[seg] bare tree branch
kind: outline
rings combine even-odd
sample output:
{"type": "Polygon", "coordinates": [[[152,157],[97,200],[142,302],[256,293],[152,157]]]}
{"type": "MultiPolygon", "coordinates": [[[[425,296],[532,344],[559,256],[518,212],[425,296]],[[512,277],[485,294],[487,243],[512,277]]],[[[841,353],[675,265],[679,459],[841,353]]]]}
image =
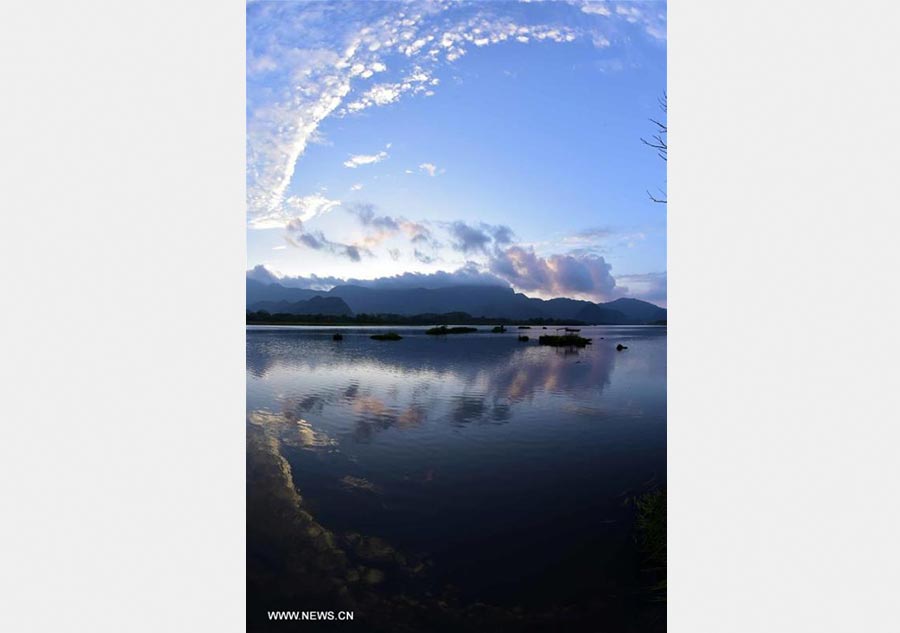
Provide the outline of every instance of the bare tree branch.
{"type": "Polygon", "coordinates": [[[653,202],[658,203],[666,204],[667,200],[665,196],[665,191],[664,193],[661,189],[660,191],[664,194],[664,198],[657,198],[652,194],[648,191],[647,192],[648,196],[653,202]]]}
{"type": "MultiPolygon", "coordinates": [[[[657,154],[663,161],[667,162],[667,151],[668,149],[666,137],[667,131],[667,124],[652,118],[648,119],[657,127],[656,133],[648,140],[642,137],[640,140],[647,146],[657,150],[657,154]]],[[[667,96],[665,92],[658,100],[659,106],[663,113],[667,113],[667,96]]],[[[663,194],[663,198],[658,198],[647,192],[650,199],[654,202],[666,204],[667,202],[665,191],[659,190],[663,194]]]]}

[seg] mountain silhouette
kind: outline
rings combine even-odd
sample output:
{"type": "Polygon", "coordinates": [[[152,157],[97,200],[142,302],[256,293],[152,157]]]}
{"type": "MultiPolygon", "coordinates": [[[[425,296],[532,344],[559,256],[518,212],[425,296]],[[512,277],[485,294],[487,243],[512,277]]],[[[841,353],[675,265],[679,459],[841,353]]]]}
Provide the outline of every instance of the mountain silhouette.
{"type": "Polygon", "coordinates": [[[291,302],[287,300],[275,301],[261,301],[254,304],[252,309],[258,311],[262,310],[274,314],[279,313],[313,315],[319,315],[348,316],[354,313],[345,301],[338,297],[320,296],[315,296],[309,299],[291,302]]]}
{"type": "Polygon", "coordinates": [[[596,303],[584,300],[561,298],[546,300],[528,297],[508,287],[481,285],[462,285],[437,288],[374,288],[355,285],[337,286],[328,291],[288,288],[276,283],[269,284],[247,279],[247,309],[252,311],[265,310],[271,313],[348,315],[353,314],[393,314],[409,316],[423,314],[441,314],[453,312],[464,312],[475,317],[501,318],[515,320],[537,319],[541,318],[576,321],[595,324],[633,324],[652,323],[666,319],[666,310],[651,303],[631,298],[622,298],[606,303],[596,303]]]}

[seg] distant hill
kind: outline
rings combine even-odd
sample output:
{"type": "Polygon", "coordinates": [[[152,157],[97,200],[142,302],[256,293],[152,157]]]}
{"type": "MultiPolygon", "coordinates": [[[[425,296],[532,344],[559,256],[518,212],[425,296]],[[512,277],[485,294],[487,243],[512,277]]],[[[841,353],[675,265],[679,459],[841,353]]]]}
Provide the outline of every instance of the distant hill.
{"type": "Polygon", "coordinates": [[[409,315],[427,313],[465,312],[474,316],[488,316],[514,318],[538,318],[546,315],[524,295],[516,294],[512,289],[493,286],[455,286],[433,289],[418,288],[410,289],[377,289],[346,285],[333,288],[329,294],[343,298],[356,313],[389,313],[409,315]]]}
{"type": "Polygon", "coordinates": [[[278,301],[263,301],[253,304],[252,309],[258,311],[263,310],[273,314],[279,313],[305,315],[332,315],[339,316],[350,315],[354,313],[344,300],[338,297],[329,297],[315,296],[309,299],[291,302],[286,300],[278,301]]]}
{"type": "Polygon", "coordinates": [[[310,299],[316,296],[327,294],[326,292],[306,289],[292,288],[285,287],[279,284],[275,283],[268,284],[247,278],[246,283],[246,303],[248,307],[263,302],[274,302],[285,301],[292,302],[310,299]]]}
{"type": "Polygon", "coordinates": [[[666,320],[666,310],[650,303],[636,299],[625,298],[606,303],[601,303],[565,298],[545,300],[525,296],[508,287],[464,285],[430,289],[422,288],[372,288],[355,285],[336,286],[328,292],[293,288],[247,280],[247,308],[254,311],[265,310],[271,313],[282,312],[293,314],[394,314],[401,315],[442,314],[454,312],[464,312],[476,317],[490,317],[516,320],[541,319],[569,320],[595,324],[642,324],[666,320]],[[314,298],[337,299],[340,303],[316,302],[313,307],[309,304],[314,298]],[[321,312],[326,309],[343,311],[337,312],[321,312]]]}
{"type": "Polygon", "coordinates": [[[648,302],[632,298],[621,298],[613,301],[602,304],[605,308],[613,309],[622,313],[631,318],[637,319],[643,322],[651,322],[667,320],[667,310],[648,302]]]}

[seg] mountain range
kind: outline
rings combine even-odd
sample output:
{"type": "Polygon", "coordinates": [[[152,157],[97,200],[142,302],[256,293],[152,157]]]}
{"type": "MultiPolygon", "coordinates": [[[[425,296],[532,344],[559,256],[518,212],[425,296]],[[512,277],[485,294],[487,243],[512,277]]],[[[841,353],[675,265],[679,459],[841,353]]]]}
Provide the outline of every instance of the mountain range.
{"type": "Polygon", "coordinates": [[[652,323],[666,320],[667,310],[651,303],[631,298],[622,298],[604,303],[565,298],[546,300],[528,297],[508,287],[483,285],[462,285],[437,288],[373,288],[354,285],[339,285],[327,291],[284,287],[276,283],[267,284],[247,278],[246,287],[246,309],[253,311],[265,310],[270,313],[307,314],[346,316],[356,314],[387,314],[408,315],[465,312],[472,316],[521,320],[546,318],[607,325],[652,323]]]}

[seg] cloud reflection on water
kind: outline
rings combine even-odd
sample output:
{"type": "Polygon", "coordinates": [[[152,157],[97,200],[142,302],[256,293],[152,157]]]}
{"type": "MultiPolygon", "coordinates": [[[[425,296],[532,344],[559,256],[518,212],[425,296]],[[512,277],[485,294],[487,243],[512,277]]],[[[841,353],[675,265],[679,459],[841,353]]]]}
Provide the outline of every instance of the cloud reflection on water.
{"type": "Polygon", "coordinates": [[[560,397],[560,408],[595,398],[609,385],[617,357],[615,351],[601,344],[575,355],[553,348],[521,344],[511,338],[479,335],[440,340],[423,336],[408,336],[402,345],[373,344],[366,335],[347,335],[343,344],[335,345],[324,332],[282,331],[259,332],[248,338],[247,365],[252,375],[278,386],[284,416],[292,420],[312,415],[315,420],[330,416],[353,423],[341,430],[359,442],[368,442],[377,432],[392,428],[411,429],[436,420],[459,426],[475,424],[504,424],[513,419],[513,409],[522,403],[532,403],[536,397],[560,397]],[[301,376],[304,391],[295,393],[301,376]]]}
{"type": "Polygon", "coordinates": [[[367,441],[375,431],[393,428],[414,429],[428,422],[443,420],[455,425],[508,423],[512,418],[512,409],[537,397],[557,397],[568,403],[598,397],[609,384],[617,358],[616,352],[601,345],[575,356],[556,349],[530,345],[524,346],[507,337],[467,337],[449,341],[435,341],[426,337],[409,337],[401,347],[373,344],[363,337],[347,338],[346,345],[335,346],[321,334],[296,335],[279,331],[280,336],[261,336],[248,338],[248,366],[253,376],[286,386],[279,397],[285,411],[297,416],[339,411],[353,419],[352,435],[359,441],[367,441]],[[303,376],[305,393],[295,394],[290,387],[293,376],[303,376]]]}
{"type": "Polygon", "coordinates": [[[248,413],[248,422],[276,436],[282,442],[288,445],[308,449],[315,449],[330,448],[336,446],[336,441],[321,431],[313,429],[311,424],[304,419],[285,414],[277,414],[263,410],[256,410],[248,413]]]}

